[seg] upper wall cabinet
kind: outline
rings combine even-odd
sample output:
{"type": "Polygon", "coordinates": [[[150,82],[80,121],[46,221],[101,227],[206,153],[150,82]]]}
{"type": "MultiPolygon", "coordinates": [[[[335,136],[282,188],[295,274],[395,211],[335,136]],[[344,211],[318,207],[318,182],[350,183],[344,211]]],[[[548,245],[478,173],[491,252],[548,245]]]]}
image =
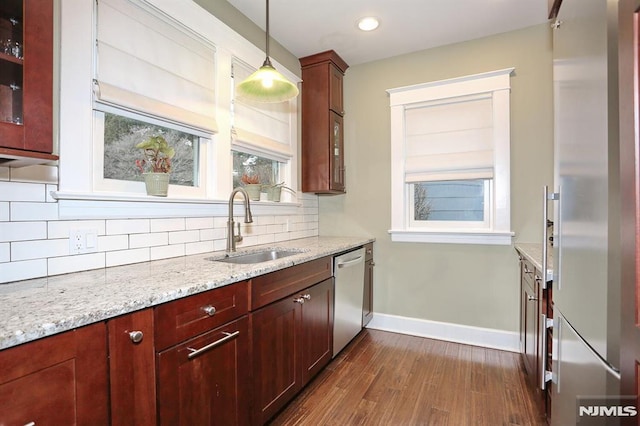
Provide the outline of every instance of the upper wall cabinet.
{"type": "Polygon", "coordinates": [[[57,156],[51,154],[53,149],[52,125],[53,81],[53,0],[3,0],[0,4],[0,166],[16,167],[56,160],[57,156]]]}
{"type": "Polygon", "coordinates": [[[327,51],[300,59],[302,74],[302,150],[301,154],[302,180],[302,191],[323,194],[339,194],[346,192],[345,183],[343,121],[344,112],[343,103],[343,77],[348,65],[333,51],[327,51]]]}

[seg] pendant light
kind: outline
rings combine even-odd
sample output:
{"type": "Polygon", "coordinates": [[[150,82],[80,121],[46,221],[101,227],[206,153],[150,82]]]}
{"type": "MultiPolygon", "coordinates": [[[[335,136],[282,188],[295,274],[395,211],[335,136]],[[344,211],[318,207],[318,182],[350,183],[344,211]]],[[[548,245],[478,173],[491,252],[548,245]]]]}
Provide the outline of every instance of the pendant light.
{"type": "Polygon", "coordinates": [[[266,58],[262,66],[255,72],[237,86],[237,97],[242,100],[246,100],[256,102],[273,103],[286,101],[295,97],[300,93],[296,85],[288,80],[272,66],[269,55],[269,0],[266,0],[266,58]]]}

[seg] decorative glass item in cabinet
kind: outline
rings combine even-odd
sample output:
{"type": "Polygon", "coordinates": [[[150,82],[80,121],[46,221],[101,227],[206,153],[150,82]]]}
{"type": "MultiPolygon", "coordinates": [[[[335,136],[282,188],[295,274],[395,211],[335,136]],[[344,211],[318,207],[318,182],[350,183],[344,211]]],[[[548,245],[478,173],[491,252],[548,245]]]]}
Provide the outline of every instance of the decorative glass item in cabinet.
{"type": "Polygon", "coordinates": [[[22,23],[23,15],[22,0],[3,0],[0,4],[0,121],[19,125],[23,125],[23,56],[24,52],[23,39],[23,27],[22,23]]]}

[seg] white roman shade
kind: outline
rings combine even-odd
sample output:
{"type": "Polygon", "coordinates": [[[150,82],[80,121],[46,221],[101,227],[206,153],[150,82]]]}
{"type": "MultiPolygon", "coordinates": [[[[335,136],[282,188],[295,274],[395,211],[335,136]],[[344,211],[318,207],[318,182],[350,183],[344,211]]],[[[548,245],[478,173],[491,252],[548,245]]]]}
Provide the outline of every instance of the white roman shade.
{"type": "Polygon", "coordinates": [[[493,118],[492,98],[490,94],[451,98],[437,101],[405,106],[404,114],[405,126],[405,181],[409,183],[431,181],[470,179],[485,179],[493,177],[494,166],[493,118]]]}
{"type": "Polygon", "coordinates": [[[217,131],[215,116],[215,47],[204,39],[156,9],[138,0],[97,0],[97,32],[94,100],[98,105],[103,104],[119,107],[154,117],[184,125],[209,134],[217,131]]]}
{"type": "MultiPolygon", "coordinates": [[[[292,133],[291,119],[296,115],[291,113],[292,103],[288,101],[277,103],[252,103],[236,99],[234,90],[232,121],[232,148],[240,151],[252,153],[279,161],[286,162],[293,156],[291,147],[292,133]]],[[[256,70],[236,59],[232,63],[232,73],[234,86],[243,81],[256,70]]]]}

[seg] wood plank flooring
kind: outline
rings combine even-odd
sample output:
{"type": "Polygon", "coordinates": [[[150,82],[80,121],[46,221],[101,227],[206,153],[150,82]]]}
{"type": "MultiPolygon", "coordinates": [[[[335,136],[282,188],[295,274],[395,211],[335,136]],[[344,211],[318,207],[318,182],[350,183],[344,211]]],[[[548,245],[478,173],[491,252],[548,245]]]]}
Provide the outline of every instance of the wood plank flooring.
{"type": "Polygon", "coordinates": [[[544,419],[539,415],[531,392],[526,385],[519,354],[375,330],[365,329],[283,411],[272,420],[271,425],[385,425],[444,425],[455,426],[478,425],[546,425],[544,419]]]}

